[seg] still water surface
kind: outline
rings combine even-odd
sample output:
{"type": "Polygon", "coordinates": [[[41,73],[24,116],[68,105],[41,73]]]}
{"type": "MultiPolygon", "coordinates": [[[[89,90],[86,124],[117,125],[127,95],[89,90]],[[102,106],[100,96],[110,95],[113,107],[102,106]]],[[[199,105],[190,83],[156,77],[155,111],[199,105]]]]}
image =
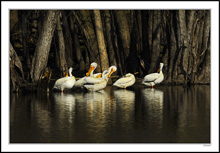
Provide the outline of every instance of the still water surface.
{"type": "Polygon", "coordinates": [[[26,94],[16,94],[12,93],[10,96],[10,143],[210,143],[210,86],[206,85],[200,85],[187,87],[177,86],[159,86],[154,89],[136,85],[125,90],[116,88],[108,85],[103,92],[82,92],[78,91],[67,93],[52,92],[47,94],[38,94],[34,93],[26,94]]]}

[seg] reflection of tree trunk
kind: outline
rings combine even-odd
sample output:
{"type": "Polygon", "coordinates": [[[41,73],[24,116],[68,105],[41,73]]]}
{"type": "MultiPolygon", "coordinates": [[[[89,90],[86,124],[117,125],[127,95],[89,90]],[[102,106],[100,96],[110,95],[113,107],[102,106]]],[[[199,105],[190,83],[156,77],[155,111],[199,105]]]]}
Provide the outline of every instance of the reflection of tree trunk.
{"type": "Polygon", "coordinates": [[[79,25],[83,32],[86,39],[87,46],[89,51],[90,62],[96,62],[98,65],[96,69],[99,73],[101,71],[100,66],[100,57],[99,55],[97,41],[93,25],[92,20],[90,15],[90,11],[84,10],[80,10],[82,11],[73,11],[74,16],[76,19],[79,25]]]}
{"type": "Polygon", "coordinates": [[[100,57],[101,64],[101,68],[102,72],[105,70],[107,70],[109,66],[108,57],[107,51],[106,48],[104,36],[103,31],[101,17],[100,12],[101,11],[97,10],[92,11],[94,12],[94,16],[95,24],[96,32],[98,43],[99,52],[101,59],[100,57]]]}
{"type": "Polygon", "coordinates": [[[113,48],[112,39],[112,33],[111,22],[111,18],[110,14],[108,10],[104,10],[105,16],[105,26],[106,30],[107,42],[108,53],[110,62],[110,65],[116,65],[115,53],[113,48]]]}
{"type": "Polygon", "coordinates": [[[59,13],[59,11],[49,10],[47,13],[46,17],[45,15],[43,26],[41,32],[39,36],[37,45],[35,51],[34,56],[32,62],[31,74],[31,78],[33,82],[37,82],[39,78],[41,72],[47,65],[48,57],[50,49],[52,39],[53,35],[57,22],[57,17],[59,13]]]}
{"type": "Polygon", "coordinates": [[[73,36],[73,39],[74,49],[76,53],[76,57],[77,61],[79,64],[80,70],[84,72],[85,70],[85,63],[83,57],[83,56],[80,50],[80,46],[77,34],[76,28],[74,23],[73,18],[70,17],[70,21],[71,29],[72,32],[71,32],[73,36]]]}
{"type": "Polygon", "coordinates": [[[65,54],[66,60],[68,67],[73,67],[74,64],[73,59],[73,55],[72,42],[72,38],[69,25],[67,19],[67,17],[64,11],[62,11],[62,20],[63,28],[63,32],[65,47],[65,54]]]}
{"type": "Polygon", "coordinates": [[[120,38],[121,38],[122,45],[123,49],[124,57],[124,69],[125,67],[124,71],[126,72],[127,67],[127,63],[129,63],[128,58],[130,51],[130,35],[129,28],[127,23],[127,19],[125,15],[125,13],[126,12],[122,11],[117,10],[119,11],[114,11],[115,13],[116,21],[118,26],[120,38]]]}
{"type": "Polygon", "coordinates": [[[67,73],[68,68],[66,60],[65,51],[65,46],[63,33],[61,24],[60,20],[60,16],[58,16],[57,23],[57,29],[58,37],[59,51],[60,67],[59,65],[60,69],[62,78],[64,75],[65,77],[66,71],[67,73]]]}

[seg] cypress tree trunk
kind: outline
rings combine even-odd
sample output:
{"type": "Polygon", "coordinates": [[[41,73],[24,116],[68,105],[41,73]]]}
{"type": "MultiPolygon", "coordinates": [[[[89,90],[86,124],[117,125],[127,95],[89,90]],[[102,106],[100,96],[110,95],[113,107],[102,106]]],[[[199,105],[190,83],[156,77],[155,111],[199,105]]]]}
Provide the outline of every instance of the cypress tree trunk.
{"type": "Polygon", "coordinates": [[[108,56],[106,48],[104,36],[103,31],[101,17],[100,12],[99,10],[95,10],[93,11],[94,15],[95,25],[97,38],[99,51],[101,64],[101,67],[102,73],[105,69],[106,71],[109,67],[109,63],[108,56]]]}
{"type": "Polygon", "coordinates": [[[115,26],[116,24],[113,12],[109,12],[111,13],[112,21],[113,40],[113,45],[115,52],[116,58],[118,65],[117,64],[118,68],[118,72],[119,71],[121,76],[124,76],[123,69],[123,62],[121,58],[120,57],[119,49],[118,44],[118,40],[116,32],[116,26],[115,26]]]}
{"type": "MultiPolygon", "coordinates": [[[[29,50],[27,36],[28,36],[27,29],[27,24],[28,24],[26,15],[26,11],[22,11],[22,36],[23,44],[24,54],[24,58],[26,62],[25,62],[28,69],[30,69],[31,66],[30,63],[29,50]]],[[[28,77],[27,80],[29,79],[28,77]]]]}
{"type": "Polygon", "coordinates": [[[157,64],[160,54],[160,29],[161,19],[161,15],[160,11],[154,11],[153,14],[153,31],[152,31],[153,33],[152,42],[151,59],[150,69],[149,69],[148,73],[151,73],[155,71],[158,66],[157,64]]]}
{"type": "Polygon", "coordinates": [[[89,51],[90,62],[96,62],[97,64],[97,68],[95,69],[99,72],[101,71],[100,64],[100,58],[98,50],[98,46],[96,37],[92,21],[89,11],[82,10],[80,11],[76,11],[78,12],[73,11],[74,16],[76,19],[78,23],[80,28],[81,28],[86,39],[87,46],[89,51]]]}
{"type": "Polygon", "coordinates": [[[81,53],[80,46],[77,34],[77,31],[73,20],[74,20],[71,16],[70,19],[70,25],[71,29],[72,33],[71,31],[73,38],[74,49],[76,53],[76,57],[77,61],[79,64],[80,70],[83,72],[85,72],[85,63],[83,57],[81,53]]]}
{"type": "Polygon", "coordinates": [[[108,53],[110,64],[111,65],[116,65],[116,59],[114,50],[112,40],[112,35],[111,20],[111,16],[109,11],[108,10],[104,10],[105,18],[105,27],[106,31],[107,45],[108,53]]]}
{"type": "Polygon", "coordinates": [[[201,61],[200,59],[201,65],[201,72],[199,76],[198,75],[198,80],[203,83],[207,83],[210,82],[210,11],[208,11],[210,10],[206,11],[205,17],[204,28],[203,34],[202,49],[200,55],[201,61]]]}
{"type": "Polygon", "coordinates": [[[68,70],[67,62],[66,61],[65,50],[65,46],[63,33],[61,24],[60,20],[60,16],[58,16],[57,23],[58,40],[59,48],[59,54],[60,66],[59,66],[61,73],[61,77],[65,76],[68,70]]]}
{"type": "Polygon", "coordinates": [[[192,52],[191,54],[192,50],[192,38],[194,25],[195,17],[195,11],[188,11],[187,14],[188,12],[187,23],[187,46],[186,50],[188,53],[185,53],[185,55],[186,57],[186,54],[188,54],[187,56],[189,56],[184,58],[188,58],[188,63],[184,63],[188,65],[187,67],[186,78],[187,80],[185,81],[189,81],[188,80],[189,75],[191,75],[192,67],[192,58],[191,56],[192,52]]]}
{"type": "Polygon", "coordinates": [[[172,11],[170,14],[170,43],[168,44],[170,47],[169,58],[170,58],[169,62],[168,73],[168,79],[167,77],[168,82],[172,82],[171,81],[173,77],[173,72],[174,64],[175,54],[177,50],[176,37],[175,35],[173,22],[174,18],[172,11]]]}
{"type": "Polygon", "coordinates": [[[24,80],[24,76],[22,64],[20,59],[14,49],[11,43],[10,44],[10,59],[9,57],[10,61],[10,78],[12,85],[12,91],[16,91],[17,92],[19,91],[21,86],[22,86],[22,81],[24,80]],[[17,67],[20,71],[21,72],[16,72],[18,71],[14,68],[17,67]]]}
{"type": "Polygon", "coordinates": [[[124,63],[124,68],[125,68],[124,70],[126,74],[127,66],[128,62],[129,64],[128,58],[130,51],[130,34],[128,25],[126,15],[125,17],[125,12],[123,11],[119,11],[119,10],[117,11],[113,11],[115,12],[115,16],[117,24],[119,30],[119,34],[121,39],[123,49],[124,61],[123,59],[124,63]]]}
{"type": "Polygon", "coordinates": [[[62,11],[62,17],[63,29],[63,33],[65,45],[65,54],[66,60],[68,67],[73,67],[74,65],[73,55],[72,42],[72,38],[70,30],[69,24],[67,20],[67,17],[65,11],[62,11]]]}
{"type": "Polygon", "coordinates": [[[41,73],[41,72],[47,65],[48,57],[50,49],[52,39],[57,22],[57,18],[59,13],[59,11],[49,10],[47,13],[46,17],[45,15],[43,26],[39,36],[33,59],[32,62],[32,66],[30,74],[31,74],[31,78],[33,82],[37,82],[41,73]]]}

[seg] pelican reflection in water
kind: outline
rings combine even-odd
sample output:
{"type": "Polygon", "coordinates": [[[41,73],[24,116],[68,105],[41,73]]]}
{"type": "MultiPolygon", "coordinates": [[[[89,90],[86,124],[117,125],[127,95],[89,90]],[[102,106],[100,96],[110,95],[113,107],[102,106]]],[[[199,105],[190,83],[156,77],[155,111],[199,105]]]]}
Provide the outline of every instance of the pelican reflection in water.
{"type": "Polygon", "coordinates": [[[147,110],[149,118],[153,119],[151,120],[154,121],[159,121],[154,123],[159,123],[159,125],[157,127],[161,128],[162,127],[163,113],[163,106],[164,96],[164,92],[160,90],[156,89],[148,88],[146,88],[142,90],[142,96],[144,103],[144,105],[147,110]]]}
{"type": "Polygon", "coordinates": [[[132,118],[131,116],[133,115],[135,107],[134,104],[135,106],[135,93],[133,91],[129,90],[119,89],[114,91],[114,95],[116,103],[116,107],[117,111],[119,111],[124,115],[120,117],[123,119],[122,120],[127,122],[132,118]]]}
{"type": "Polygon", "coordinates": [[[76,100],[73,94],[58,93],[54,93],[54,99],[57,106],[58,104],[58,107],[56,107],[60,110],[59,113],[60,111],[59,117],[64,119],[62,120],[65,122],[66,121],[64,121],[67,116],[68,116],[68,121],[71,122],[72,122],[72,120],[75,116],[75,108],[76,100]]]}

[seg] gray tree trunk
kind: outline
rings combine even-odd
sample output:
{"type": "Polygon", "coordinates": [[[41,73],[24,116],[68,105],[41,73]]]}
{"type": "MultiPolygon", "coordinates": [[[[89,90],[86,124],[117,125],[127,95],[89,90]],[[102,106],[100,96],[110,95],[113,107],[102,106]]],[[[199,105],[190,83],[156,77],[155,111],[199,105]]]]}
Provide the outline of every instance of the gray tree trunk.
{"type": "Polygon", "coordinates": [[[98,43],[99,52],[101,59],[100,57],[101,67],[102,73],[105,69],[106,71],[109,67],[109,63],[108,56],[105,43],[105,39],[104,37],[102,24],[100,12],[99,10],[94,10],[93,12],[94,14],[95,26],[97,39],[98,43]]]}
{"type": "Polygon", "coordinates": [[[37,82],[41,73],[41,72],[47,65],[48,57],[50,49],[52,39],[57,22],[57,18],[59,13],[59,11],[49,10],[47,13],[46,17],[45,15],[43,26],[40,33],[36,47],[34,55],[32,62],[32,65],[30,73],[31,74],[31,78],[33,82],[37,82]]]}
{"type": "Polygon", "coordinates": [[[59,54],[60,66],[59,66],[61,73],[61,77],[65,76],[68,70],[68,66],[66,61],[65,48],[65,44],[64,39],[63,32],[60,19],[60,16],[58,16],[57,23],[58,40],[59,48],[59,54]]]}

